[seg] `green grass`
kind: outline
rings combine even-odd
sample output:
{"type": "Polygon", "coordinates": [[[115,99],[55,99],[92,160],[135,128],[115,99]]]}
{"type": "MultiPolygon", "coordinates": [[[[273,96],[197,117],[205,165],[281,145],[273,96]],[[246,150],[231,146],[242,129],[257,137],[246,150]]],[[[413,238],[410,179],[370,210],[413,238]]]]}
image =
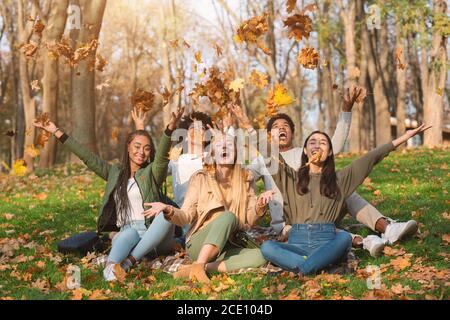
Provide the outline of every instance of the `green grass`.
{"type": "MultiPolygon", "coordinates": [[[[449,243],[444,240],[450,233],[449,219],[450,157],[448,150],[435,150],[419,149],[413,151],[395,152],[375,168],[370,177],[372,183],[362,185],[357,191],[387,216],[402,221],[413,218],[420,223],[421,236],[413,238],[392,247],[397,250],[404,249],[407,255],[400,256],[411,264],[396,272],[391,262],[398,257],[384,256],[374,259],[365,251],[356,249],[356,254],[361,260],[356,274],[332,278],[324,276],[311,276],[301,279],[287,273],[277,277],[260,274],[245,274],[216,278],[210,287],[174,279],[169,275],[160,271],[153,271],[144,263],[130,272],[123,283],[109,284],[103,280],[101,269],[74,256],[65,256],[56,252],[56,241],[78,232],[95,229],[97,213],[103,191],[104,182],[81,166],[68,165],[50,170],[40,170],[24,177],[0,175],[0,299],[71,299],[75,293],[60,287],[66,273],[66,267],[70,264],[81,267],[81,286],[87,290],[83,298],[95,298],[91,293],[98,293],[104,298],[121,299],[278,299],[283,297],[333,299],[346,298],[449,299],[449,243]],[[373,291],[368,289],[362,272],[367,265],[379,265],[382,270],[382,289],[373,291]],[[18,246],[7,254],[7,241],[18,246]],[[402,293],[398,286],[408,289],[402,293]]],[[[337,158],[339,168],[351,162],[354,157],[337,158]]],[[[357,232],[363,235],[372,234],[368,228],[360,228],[357,232]]],[[[344,224],[355,224],[356,220],[344,219],[344,224]]],[[[258,183],[258,191],[263,186],[258,183]]],[[[262,223],[269,223],[266,218],[262,223]]]]}

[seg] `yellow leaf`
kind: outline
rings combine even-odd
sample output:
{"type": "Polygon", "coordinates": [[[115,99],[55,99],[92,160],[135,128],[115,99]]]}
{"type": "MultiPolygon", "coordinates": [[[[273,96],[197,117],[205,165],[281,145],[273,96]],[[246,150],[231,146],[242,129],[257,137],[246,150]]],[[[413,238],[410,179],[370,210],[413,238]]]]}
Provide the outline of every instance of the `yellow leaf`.
{"type": "Polygon", "coordinates": [[[288,105],[294,102],[294,100],[288,93],[286,88],[285,88],[280,84],[278,84],[275,89],[274,96],[274,100],[275,104],[279,106],[283,106],[288,105]]]}
{"type": "Polygon", "coordinates": [[[34,158],[36,158],[40,153],[39,149],[38,149],[33,145],[27,145],[25,148],[25,153],[31,157],[34,158]]]}
{"type": "Polygon", "coordinates": [[[242,88],[243,90],[244,84],[244,79],[241,78],[237,78],[230,83],[229,88],[234,91],[237,92],[239,92],[242,88]]]}
{"type": "Polygon", "coordinates": [[[169,160],[176,161],[177,161],[182,152],[182,147],[174,147],[176,146],[172,147],[169,153],[169,160]]]}
{"type": "Polygon", "coordinates": [[[72,291],[72,296],[71,300],[82,300],[83,296],[87,296],[91,295],[91,291],[85,289],[80,287],[72,291]]]}
{"type": "Polygon", "coordinates": [[[24,176],[27,170],[26,166],[25,165],[25,161],[22,159],[17,159],[13,165],[13,173],[18,176],[24,176]]]}

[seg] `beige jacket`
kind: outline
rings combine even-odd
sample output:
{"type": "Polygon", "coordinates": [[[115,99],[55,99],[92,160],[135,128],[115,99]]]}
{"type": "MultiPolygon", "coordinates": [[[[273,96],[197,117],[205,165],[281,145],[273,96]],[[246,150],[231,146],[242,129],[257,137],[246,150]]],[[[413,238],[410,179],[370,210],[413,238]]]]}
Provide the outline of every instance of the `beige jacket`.
{"type": "MultiPolygon", "coordinates": [[[[200,229],[205,221],[212,212],[217,212],[218,209],[225,208],[221,195],[215,192],[212,184],[217,183],[214,178],[209,175],[205,170],[199,170],[190,177],[189,185],[182,208],[174,210],[174,214],[169,221],[180,226],[187,224],[191,226],[186,239],[186,243],[194,233],[200,229]]],[[[254,177],[249,171],[247,182],[247,204],[246,219],[244,228],[248,228],[255,225],[259,218],[264,215],[265,211],[264,209],[257,210],[254,177]]]]}

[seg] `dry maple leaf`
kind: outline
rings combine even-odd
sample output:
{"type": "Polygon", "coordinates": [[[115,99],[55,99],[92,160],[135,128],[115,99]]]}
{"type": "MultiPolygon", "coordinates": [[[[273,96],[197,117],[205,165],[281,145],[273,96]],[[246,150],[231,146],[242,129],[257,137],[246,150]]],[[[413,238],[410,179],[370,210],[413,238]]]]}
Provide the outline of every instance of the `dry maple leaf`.
{"type": "Polygon", "coordinates": [[[243,90],[244,84],[244,79],[240,78],[237,78],[230,83],[229,88],[229,89],[234,91],[235,92],[239,92],[242,88],[243,90]]]}
{"type": "Polygon", "coordinates": [[[298,0],[287,0],[286,5],[286,9],[288,13],[290,13],[295,10],[296,6],[296,1],[298,0]]]}
{"type": "Polygon", "coordinates": [[[175,40],[169,40],[169,46],[175,49],[178,48],[178,39],[173,39],[175,40]]]}
{"type": "Polygon", "coordinates": [[[24,55],[28,58],[32,58],[35,54],[37,51],[38,47],[36,43],[32,41],[30,41],[30,42],[21,46],[20,49],[24,55]]]}
{"type": "Polygon", "coordinates": [[[315,69],[317,66],[319,62],[319,54],[315,49],[310,47],[307,47],[302,49],[297,58],[298,63],[302,65],[304,67],[308,69],[315,69]]]}
{"type": "Polygon", "coordinates": [[[98,46],[98,40],[96,39],[92,39],[91,41],[83,45],[76,49],[70,62],[71,65],[75,66],[81,61],[92,55],[96,50],[98,46]]]}
{"type": "Polygon", "coordinates": [[[40,153],[39,149],[38,149],[33,145],[27,145],[25,148],[25,153],[31,157],[34,158],[36,158],[40,153]]]}
{"type": "Polygon", "coordinates": [[[399,257],[393,260],[391,260],[390,265],[393,266],[394,270],[396,271],[400,271],[406,268],[411,266],[411,263],[408,256],[406,255],[403,257],[399,257]]]}
{"type": "Polygon", "coordinates": [[[300,14],[294,14],[283,21],[285,27],[288,27],[288,39],[293,38],[298,41],[302,41],[302,38],[308,39],[312,30],[312,21],[310,17],[306,15],[300,14]]]}
{"type": "Polygon", "coordinates": [[[52,134],[46,131],[41,131],[38,136],[36,140],[36,144],[40,146],[42,147],[40,148],[44,148],[46,143],[49,139],[51,135],[52,134]]]}
{"type": "Polygon", "coordinates": [[[295,101],[288,93],[287,89],[281,84],[277,84],[274,88],[270,89],[268,95],[266,102],[266,117],[270,118],[276,114],[277,114],[279,108],[290,104],[295,101]]]}
{"type": "Polygon", "coordinates": [[[131,102],[132,106],[138,109],[141,109],[143,112],[147,112],[152,109],[154,100],[154,94],[151,92],[146,91],[140,88],[138,88],[131,98],[131,102]]]}
{"type": "Polygon", "coordinates": [[[35,119],[36,122],[40,123],[44,127],[49,125],[50,123],[49,114],[47,112],[43,112],[45,113],[38,114],[35,119]]]}
{"type": "Polygon", "coordinates": [[[314,153],[306,164],[305,166],[307,166],[313,163],[317,163],[321,160],[322,156],[322,150],[319,150],[315,153],[314,153]]]}
{"type": "Polygon", "coordinates": [[[167,105],[170,101],[171,102],[173,96],[175,92],[173,92],[171,93],[165,86],[162,93],[161,91],[160,94],[162,96],[163,100],[163,106],[167,105]]]}
{"type": "Polygon", "coordinates": [[[114,267],[114,274],[116,277],[118,282],[123,283],[126,277],[126,273],[119,264],[115,264],[114,267]]]}
{"type": "Polygon", "coordinates": [[[241,43],[239,42],[254,43],[259,48],[266,54],[270,55],[270,50],[265,46],[260,38],[262,36],[268,31],[268,13],[264,13],[263,15],[254,17],[245,21],[240,25],[234,38],[235,41],[241,43]]]}
{"type": "Polygon", "coordinates": [[[268,85],[268,76],[263,73],[259,72],[253,69],[250,75],[249,81],[258,88],[262,89],[266,86],[268,85]]]}
{"type": "Polygon", "coordinates": [[[37,20],[33,27],[33,33],[37,34],[40,37],[42,37],[43,29],[44,31],[45,25],[40,21],[42,20],[37,20]]]}
{"type": "Polygon", "coordinates": [[[83,296],[89,296],[92,292],[86,289],[80,287],[72,291],[72,295],[71,300],[82,300],[83,296]]]}

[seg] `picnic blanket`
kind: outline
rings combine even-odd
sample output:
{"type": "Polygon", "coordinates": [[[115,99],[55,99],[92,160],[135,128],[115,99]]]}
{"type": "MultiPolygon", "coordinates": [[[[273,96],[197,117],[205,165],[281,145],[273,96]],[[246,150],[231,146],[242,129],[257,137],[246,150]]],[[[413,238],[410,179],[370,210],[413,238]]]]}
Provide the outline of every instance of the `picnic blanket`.
{"type": "MultiPolygon", "coordinates": [[[[172,273],[177,272],[181,265],[191,264],[193,262],[185,251],[181,251],[173,255],[158,258],[145,262],[152,269],[160,270],[167,273],[172,273]]],[[[358,266],[359,260],[355,255],[353,250],[348,252],[347,257],[343,259],[343,261],[338,264],[329,267],[325,269],[325,272],[333,274],[350,274],[355,272],[358,266]]],[[[269,227],[255,227],[245,232],[255,241],[259,244],[267,240],[276,240],[277,234],[269,227]]],[[[229,274],[237,274],[250,272],[267,274],[281,272],[281,268],[275,266],[270,263],[267,263],[258,268],[250,268],[235,270],[229,274]]]]}

